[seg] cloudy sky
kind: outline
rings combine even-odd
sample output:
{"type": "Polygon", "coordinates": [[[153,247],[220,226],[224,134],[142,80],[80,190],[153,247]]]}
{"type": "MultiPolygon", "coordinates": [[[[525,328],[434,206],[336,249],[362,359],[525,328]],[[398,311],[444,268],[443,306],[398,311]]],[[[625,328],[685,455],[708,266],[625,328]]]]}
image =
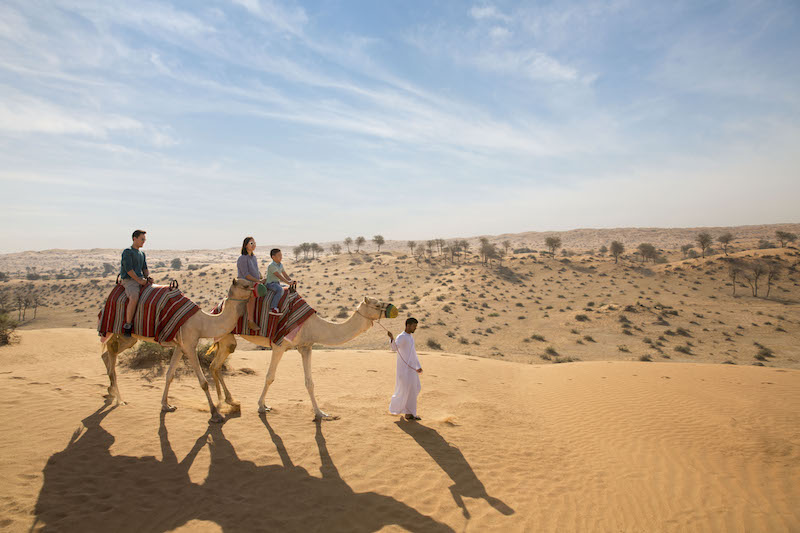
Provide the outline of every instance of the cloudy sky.
{"type": "Polygon", "coordinates": [[[127,246],[133,228],[145,228],[151,248],[219,248],[239,245],[244,235],[253,233],[262,246],[382,234],[388,239],[416,239],[586,227],[735,225],[800,221],[800,4],[796,0],[509,2],[326,0],[304,3],[264,0],[154,1],[4,0],[0,6],[0,253],[32,249],[127,246]]]}

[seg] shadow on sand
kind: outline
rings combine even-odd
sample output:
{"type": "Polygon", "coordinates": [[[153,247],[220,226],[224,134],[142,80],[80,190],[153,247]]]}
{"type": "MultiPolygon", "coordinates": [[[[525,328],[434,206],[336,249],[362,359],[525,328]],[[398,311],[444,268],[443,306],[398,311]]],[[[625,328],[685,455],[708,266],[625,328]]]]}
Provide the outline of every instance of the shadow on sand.
{"type": "Polygon", "coordinates": [[[161,418],[159,433],[163,459],[111,455],[110,449],[115,439],[100,424],[113,409],[104,406],[83,420],[83,427],[75,432],[66,448],[52,456],[44,468],[44,482],[35,507],[36,518],[31,530],[59,531],[165,531],[179,527],[192,520],[204,520],[218,524],[225,531],[375,531],[393,523],[411,531],[453,531],[449,527],[393,498],[372,492],[356,493],[342,479],[328,452],[320,423],[316,428],[316,439],[322,463],[320,477],[311,476],[304,468],[294,465],[281,439],[272,429],[265,416],[261,418],[283,464],[259,466],[250,461],[239,459],[231,443],[225,438],[222,425],[212,425],[199,437],[186,457],[179,461],[170,445],[164,414],[161,418]],[[191,481],[188,470],[204,446],[210,449],[210,467],[205,481],[199,484],[191,481]]]}
{"type": "Polygon", "coordinates": [[[514,510],[499,499],[490,496],[461,451],[447,442],[436,430],[418,423],[412,423],[404,421],[399,421],[395,423],[419,444],[455,483],[449,488],[456,503],[462,510],[464,517],[471,518],[463,498],[465,497],[485,499],[491,506],[504,515],[514,514],[514,510]]]}

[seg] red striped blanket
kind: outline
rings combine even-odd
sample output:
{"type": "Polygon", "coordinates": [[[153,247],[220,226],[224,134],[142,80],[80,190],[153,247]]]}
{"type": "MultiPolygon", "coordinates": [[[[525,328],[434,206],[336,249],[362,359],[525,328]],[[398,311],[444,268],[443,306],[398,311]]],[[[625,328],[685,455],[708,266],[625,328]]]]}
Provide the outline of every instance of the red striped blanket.
{"type": "MultiPolygon", "coordinates": [[[[180,328],[189,318],[199,311],[200,307],[184,296],[179,289],[172,289],[168,286],[149,285],[140,289],[140,295],[133,321],[133,333],[139,335],[155,339],[156,342],[163,343],[172,341],[180,328]]],[[[112,290],[98,316],[98,333],[102,338],[113,333],[122,333],[128,299],[122,284],[117,284],[112,290]]]]}
{"type": "MultiPolygon", "coordinates": [[[[269,290],[265,296],[256,298],[255,313],[255,321],[261,329],[257,332],[246,327],[245,317],[240,317],[235,329],[231,332],[235,334],[261,336],[270,339],[271,343],[280,346],[286,336],[300,326],[316,312],[308,303],[295,292],[290,292],[286,289],[277,306],[282,315],[278,317],[269,314],[269,305],[272,299],[274,291],[269,290]]],[[[222,307],[222,301],[211,311],[212,315],[221,313],[222,307]]]]}

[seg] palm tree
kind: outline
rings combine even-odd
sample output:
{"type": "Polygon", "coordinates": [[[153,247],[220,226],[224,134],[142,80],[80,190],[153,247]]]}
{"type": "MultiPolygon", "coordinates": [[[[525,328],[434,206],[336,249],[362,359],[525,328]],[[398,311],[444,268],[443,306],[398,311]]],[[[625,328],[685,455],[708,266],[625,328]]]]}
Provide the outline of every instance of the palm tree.
{"type": "Polygon", "coordinates": [[[358,253],[360,249],[360,247],[364,245],[366,241],[366,239],[362,236],[360,236],[355,239],[355,243],[357,247],[356,253],[357,252],[358,253]]]}
{"type": "Polygon", "coordinates": [[[375,235],[372,240],[377,246],[377,251],[380,252],[380,248],[385,242],[384,237],[381,235],[375,235]]]}
{"type": "Polygon", "coordinates": [[[353,243],[353,239],[351,237],[347,237],[344,241],[344,243],[347,248],[348,253],[352,253],[350,251],[350,247],[353,243]]]}

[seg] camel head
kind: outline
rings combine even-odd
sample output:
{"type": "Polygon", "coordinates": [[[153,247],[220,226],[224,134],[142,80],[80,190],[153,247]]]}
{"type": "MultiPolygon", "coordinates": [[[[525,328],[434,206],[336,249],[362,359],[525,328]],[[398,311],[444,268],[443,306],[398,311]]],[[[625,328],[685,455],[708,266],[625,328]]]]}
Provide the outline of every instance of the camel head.
{"type": "Polygon", "coordinates": [[[371,320],[378,320],[382,318],[396,318],[398,314],[397,308],[391,304],[382,302],[369,297],[365,297],[359,305],[357,312],[371,320]]]}
{"type": "Polygon", "coordinates": [[[228,293],[228,298],[241,300],[244,299],[249,299],[251,293],[256,283],[246,280],[234,278],[228,293]]]}

